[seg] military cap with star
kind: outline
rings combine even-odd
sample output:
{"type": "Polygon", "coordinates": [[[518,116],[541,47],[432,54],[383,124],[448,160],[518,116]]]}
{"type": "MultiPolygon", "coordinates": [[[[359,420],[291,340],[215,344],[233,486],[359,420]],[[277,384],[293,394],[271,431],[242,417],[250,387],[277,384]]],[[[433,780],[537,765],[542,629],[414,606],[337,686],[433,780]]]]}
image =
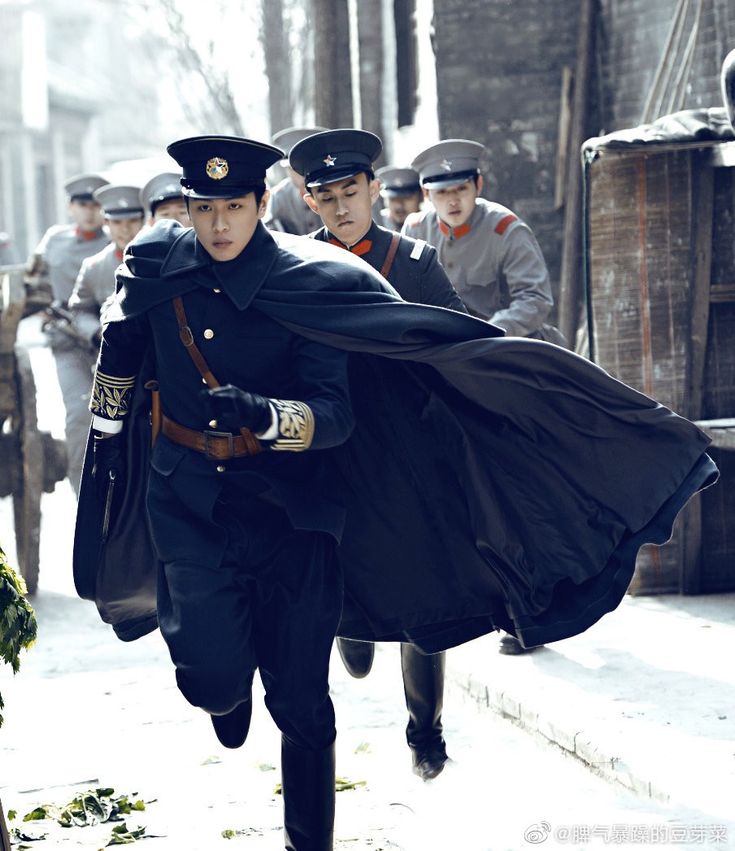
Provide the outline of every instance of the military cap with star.
{"type": "Polygon", "coordinates": [[[286,156],[282,162],[283,166],[287,164],[289,155],[292,149],[297,143],[310,136],[328,130],[324,127],[318,126],[316,127],[292,127],[281,130],[272,137],[272,143],[276,146],[283,149],[286,156]]]}
{"type": "Polygon", "coordinates": [[[181,179],[182,194],[191,198],[231,198],[247,194],[264,183],[266,169],[284,157],[284,152],[279,148],[265,143],[241,137],[225,136],[198,136],[177,141],[167,147],[168,154],[184,169],[181,179]]]}
{"type": "Polygon", "coordinates": [[[376,170],[376,177],[380,179],[382,186],[380,193],[382,197],[391,198],[412,195],[420,192],[419,174],[413,169],[406,167],[397,167],[388,165],[376,170]]]}
{"type": "Polygon", "coordinates": [[[144,210],[140,200],[140,187],[134,186],[109,184],[98,189],[93,193],[93,197],[100,205],[106,218],[114,220],[122,220],[140,218],[144,216],[144,210]]]}
{"type": "Polygon", "coordinates": [[[296,144],[291,151],[289,161],[290,167],[305,178],[305,186],[309,188],[345,179],[361,172],[372,171],[373,162],[377,159],[382,150],[382,142],[378,136],[367,131],[356,129],[334,129],[315,134],[304,139],[296,144]]]}
{"type": "Polygon", "coordinates": [[[485,149],[483,145],[473,141],[461,139],[450,139],[441,141],[418,154],[411,163],[411,167],[419,173],[421,185],[427,189],[445,188],[462,183],[479,174],[479,159],[485,149]]]}
{"type": "Polygon", "coordinates": [[[94,200],[93,193],[98,189],[108,184],[109,181],[97,174],[81,174],[68,179],[64,184],[64,189],[70,201],[90,201],[94,200]]]}
{"type": "Polygon", "coordinates": [[[182,200],[181,174],[173,172],[165,172],[153,176],[143,187],[140,192],[140,202],[144,208],[148,209],[151,215],[155,214],[156,207],[164,202],[176,199],[182,200]]]}

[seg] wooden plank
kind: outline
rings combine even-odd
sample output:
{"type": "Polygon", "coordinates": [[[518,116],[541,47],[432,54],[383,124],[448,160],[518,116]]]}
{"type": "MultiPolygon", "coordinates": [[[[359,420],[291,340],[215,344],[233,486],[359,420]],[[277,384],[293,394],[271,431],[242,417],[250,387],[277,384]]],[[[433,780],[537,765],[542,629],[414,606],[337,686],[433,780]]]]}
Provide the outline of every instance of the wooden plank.
{"type": "Polygon", "coordinates": [[[728,303],[735,302],[735,282],[725,282],[727,283],[712,284],[710,288],[710,303],[728,303]]]}
{"type": "Polygon", "coordinates": [[[735,419],[730,418],[712,420],[696,421],[695,424],[705,432],[712,440],[712,445],[718,448],[730,450],[735,449],[735,419]]]}
{"type": "Polygon", "coordinates": [[[10,839],[1,800],[0,802],[0,851],[11,851],[11,846],[10,839]]]}
{"type": "Polygon", "coordinates": [[[712,261],[714,185],[714,169],[706,163],[705,158],[693,154],[692,168],[693,198],[693,225],[692,256],[694,271],[690,312],[690,345],[687,366],[687,379],[688,415],[690,419],[700,419],[702,414],[703,386],[710,299],[710,280],[712,261]]]}
{"type": "MultiPolygon", "coordinates": [[[[690,344],[687,361],[687,384],[688,414],[691,419],[699,419],[702,414],[704,391],[704,377],[709,315],[712,254],[714,200],[714,169],[701,154],[692,153],[693,259],[694,273],[691,292],[690,344]]],[[[680,580],[681,592],[691,594],[700,593],[702,585],[701,566],[702,524],[701,501],[700,496],[695,496],[684,509],[680,580]]]]}
{"type": "Polygon", "coordinates": [[[569,151],[569,144],[572,110],[571,104],[573,89],[573,70],[568,66],[563,66],[562,74],[558,128],[558,136],[556,164],[554,209],[558,210],[564,205],[566,190],[566,186],[570,155],[575,157],[576,164],[577,153],[569,151]]]}

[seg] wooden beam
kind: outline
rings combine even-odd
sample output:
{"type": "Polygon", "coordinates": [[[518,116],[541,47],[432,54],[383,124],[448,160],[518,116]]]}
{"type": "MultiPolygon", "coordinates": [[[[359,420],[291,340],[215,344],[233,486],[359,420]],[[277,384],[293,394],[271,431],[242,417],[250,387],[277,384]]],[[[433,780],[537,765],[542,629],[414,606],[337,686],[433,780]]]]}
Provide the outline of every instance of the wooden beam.
{"type": "Polygon", "coordinates": [[[2,805],[2,801],[0,801],[0,851],[11,851],[11,846],[9,834],[2,805]]]}
{"type": "Polygon", "coordinates": [[[573,346],[576,336],[583,299],[582,264],[582,184],[581,147],[587,135],[587,114],[596,22],[597,0],[581,0],[574,81],[573,111],[569,136],[567,160],[568,164],[565,197],[564,226],[561,266],[558,320],[559,328],[573,346]]]}

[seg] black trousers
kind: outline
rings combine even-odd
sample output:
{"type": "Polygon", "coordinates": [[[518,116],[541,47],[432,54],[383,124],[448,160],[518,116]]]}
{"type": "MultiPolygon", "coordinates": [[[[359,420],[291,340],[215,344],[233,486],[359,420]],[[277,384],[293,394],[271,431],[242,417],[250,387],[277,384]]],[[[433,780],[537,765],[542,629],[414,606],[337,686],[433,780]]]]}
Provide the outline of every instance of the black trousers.
{"type": "Polygon", "coordinates": [[[218,501],[214,519],[227,530],[228,542],[222,562],[213,568],[192,560],[165,561],[158,590],[159,625],[174,662],[178,686],[188,701],[212,714],[225,714],[250,697],[255,668],[260,670],[267,708],[282,733],[297,746],[313,750],[329,746],[335,740],[335,718],[328,685],[329,656],[341,614],[342,584],[333,537],[323,532],[293,530],[283,509],[238,492],[218,501]]]}

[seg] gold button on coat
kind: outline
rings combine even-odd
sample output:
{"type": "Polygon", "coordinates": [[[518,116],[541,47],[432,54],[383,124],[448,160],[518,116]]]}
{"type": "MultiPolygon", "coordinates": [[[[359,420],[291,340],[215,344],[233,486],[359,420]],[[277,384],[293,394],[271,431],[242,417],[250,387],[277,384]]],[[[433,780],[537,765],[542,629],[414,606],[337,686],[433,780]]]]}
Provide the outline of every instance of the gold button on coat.
{"type": "Polygon", "coordinates": [[[223,465],[219,465],[216,467],[216,471],[220,473],[224,472],[226,471],[226,467],[223,465]]]}
{"type": "Polygon", "coordinates": [[[211,329],[205,329],[203,333],[204,338],[208,340],[211,340],[214,336],[214,331],[211,329]]]}
{"type": "Polygon", "coordinates": [[[217,427],[217,420],[215,419],[211,419],[208,424],[212,429],[216,429],[217,427]]]}

